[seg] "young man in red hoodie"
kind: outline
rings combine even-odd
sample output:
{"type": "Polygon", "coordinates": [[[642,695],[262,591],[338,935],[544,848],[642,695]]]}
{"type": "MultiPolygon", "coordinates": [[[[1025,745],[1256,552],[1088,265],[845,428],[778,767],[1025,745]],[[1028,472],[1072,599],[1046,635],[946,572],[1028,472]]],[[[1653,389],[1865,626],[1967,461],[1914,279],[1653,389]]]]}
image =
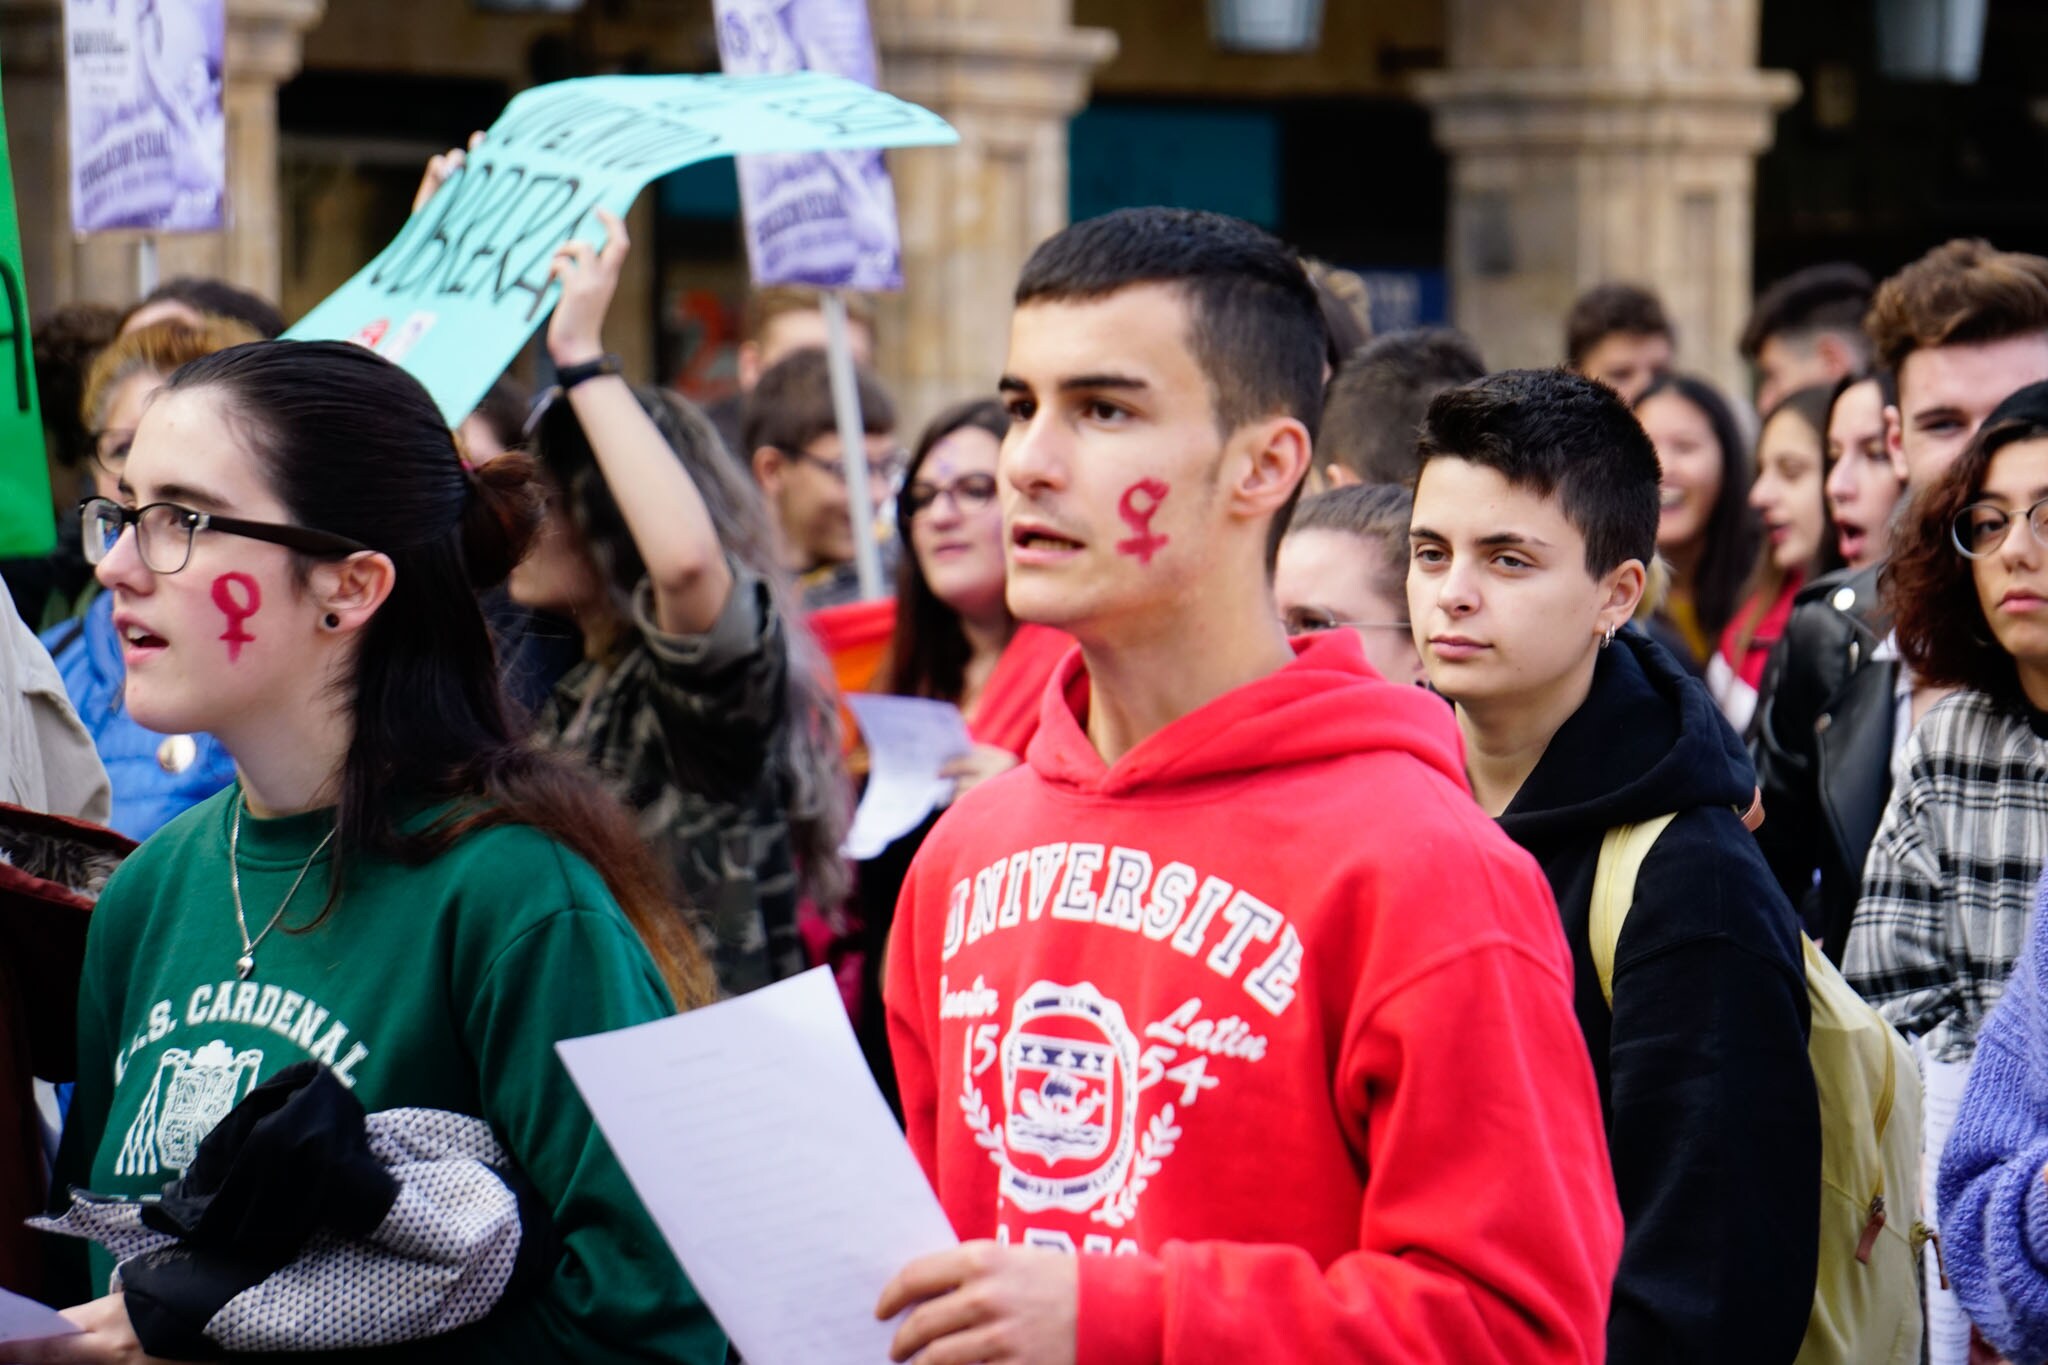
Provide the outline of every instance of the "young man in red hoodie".
{"type": "Polygon", "coordinates": [[[1000,464],[1013,612],[1072,632],[1081,645],[1054,677],[1026,764],[963,797],[927,840],[904,886],[887,968],[888,1021],[912,1145],[966,1245],[905,1266],[877,1305],[883,1318],[908,1308],[893,1354],[931,1365],[1345,1360],[1554,1362],[1599,1360],[1621,1231],[1593,1082],[1572,1012],[1572,967],[1541,872],[1472,805],[1450,711],[1434,698],[1378,680],[1349,631],[1290,646],[1271,603],[1271,553],[1308,463],[1321,394],[1322,323],[1297,258],[1255,227],[1215,215],[1147,208],[1076,224],[1039,247],[1021,276],[1003,388],[1013,421],[1000,464]]]}

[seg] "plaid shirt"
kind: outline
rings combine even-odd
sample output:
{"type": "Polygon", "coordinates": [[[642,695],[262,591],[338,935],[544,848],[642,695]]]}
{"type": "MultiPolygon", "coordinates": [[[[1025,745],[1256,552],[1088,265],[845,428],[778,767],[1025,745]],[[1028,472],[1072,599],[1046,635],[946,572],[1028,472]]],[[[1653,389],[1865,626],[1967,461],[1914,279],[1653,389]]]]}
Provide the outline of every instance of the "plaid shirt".
{"type": "Polygon", "coordinates": [[[2036,884],[2048,859],[2048,750],[2025,716],[2000,708],[1982,693],[1965,692],[1943,700],[1931,709],[1898,757],[1894,789],[1866,863],[1863,892],[1846,944],[1842,970],[1854,986],[1888,1021],[1909,1034],[1923,1035],[1938,1061],[1966,1061],[1973,1055],[1978,1026],[2002,993],[2032,917],[2036,884]]]}
{"type": "Polygon", "coordinates": [[[806,964],[796,925],[797,883],[787,815],[790,795],[775,756],[779,725],[785,724],[786,630],[760,577],[734,562],[734,588],[720,619],[702,636],[671,636],[655,626],[651,586],[644,580],[634,592],[632,622],[637,639],[612,663],[585,662],[564,678],[537,716],[538,732],[555,745],[586,757],[630,810],[656,857],[671,869],[688,918],[724,992],[737,995],[802,971],[806,964]]]}

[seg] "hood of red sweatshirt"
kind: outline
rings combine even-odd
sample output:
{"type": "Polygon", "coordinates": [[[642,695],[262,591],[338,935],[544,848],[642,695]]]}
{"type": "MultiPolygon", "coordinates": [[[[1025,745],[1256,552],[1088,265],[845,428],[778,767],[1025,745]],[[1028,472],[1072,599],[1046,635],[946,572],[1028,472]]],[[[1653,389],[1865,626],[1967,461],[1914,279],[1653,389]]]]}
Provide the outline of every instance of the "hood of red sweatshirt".
{"type": "Polygon", "coordinates": [[[1040,726],[1025,756],[1032,769],[1050,785],[1080,794],[1123,797],[1217,781],[1368,751],[1406,751],[1467,789],[1462,741],[1451,707],[1428,690],[1388,683],[1366,663],[1360,642],[1351,630],[1334,630],[1294,640],[1296,658],[1287,666],[1233,690],[1153,733],[1113,764],[1106,764],[1085,733],[1090,683],[1080,649],[1071,651],[1054,673],[1044,697],[1040,726]]]}

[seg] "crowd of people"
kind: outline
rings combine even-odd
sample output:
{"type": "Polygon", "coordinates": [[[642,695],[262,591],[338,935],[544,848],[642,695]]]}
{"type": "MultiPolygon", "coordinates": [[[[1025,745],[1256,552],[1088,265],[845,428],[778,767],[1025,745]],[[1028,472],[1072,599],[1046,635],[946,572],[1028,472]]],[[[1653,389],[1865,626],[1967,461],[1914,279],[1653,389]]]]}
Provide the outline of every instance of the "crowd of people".
{"type": "Polygon", "coordinates": [[[1722,392],[1649,290],[1603,283],[1571,308],[1556,368],[1494,371],[1448,327],[1376,336],[1339,276],[1241,221],[1149,208],[1078,223],[1040,244],[1020,273],[1003,372],[910,435],[869,363],[877,320],[853,308],[862,449],[841,442],[816,293],[764,288],[750,305],[738,397],[708,409],[627,376],[603,337],[630,242],[620,220],[558,251],[538,396],[507,375],[455,430],[404,369],[347,342],[282,341],[275,307],[217,281],[176,280],[130,309],[64,308],[35,329],[60,549],[7,566],[10,751],[50,777],[2,788],[0,891],[68,931],[0,931],[0,1084],[24,1117],[0,1137],[0,1283],[66,1305],[80,1335],[0,1348],[27,1365],[371,1350],[381,1359],[721,1362],[730,1349],[592,1124],[552,1047],[833,966],[870,1062],[963,1245],[908,1264],[878,1295],[897,1361],[1918,1361],[1958,1305],[1985,1359],[2048,1360],[2048,938],[2032,932],[2048,860],[2048,259],[1954,240],[1878,281],[1853,264],[1815,265],[1763,290],[1741,341],[1755,393],[1722,392]],[[872,859],[841,854],[868,760],[840,702],[853,689],[952,703],[969,733],[946,807],[872,859]],[[871,536],[891,599],[861,602],[856,550],[871,536]]]}

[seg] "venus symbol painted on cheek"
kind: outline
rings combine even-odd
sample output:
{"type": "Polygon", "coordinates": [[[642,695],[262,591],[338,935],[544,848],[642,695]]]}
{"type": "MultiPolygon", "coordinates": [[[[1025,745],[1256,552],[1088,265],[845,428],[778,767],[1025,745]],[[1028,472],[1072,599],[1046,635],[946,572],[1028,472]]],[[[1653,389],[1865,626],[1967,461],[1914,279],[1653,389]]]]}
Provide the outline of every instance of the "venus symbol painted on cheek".
{"type": "Polygon", "coordinates": [[[1170,490],[1166,483],[1155,478],[1146,478],[1132,485],[1123,492],[1118,505],[1119,514],[1133,530],[1133,535],[1118,542],[1116,547],[1119,552],[1136,557],[1141,565],[1148,565],[1154,554],[1168,543],[1168,535],[1152,533],[1151,523],[1170,490]]]}
{"type": "Polygon", "coordinates": [[[229,628],[218,638],[227,643],[230,662],[236,662],[243,645],[256,639],[243,624],[256,613],[261,603],[260,587],[248,573],[233,571],[221,575],[214,580],[211,589],[212,600],[227,619],[229,628]]]}

